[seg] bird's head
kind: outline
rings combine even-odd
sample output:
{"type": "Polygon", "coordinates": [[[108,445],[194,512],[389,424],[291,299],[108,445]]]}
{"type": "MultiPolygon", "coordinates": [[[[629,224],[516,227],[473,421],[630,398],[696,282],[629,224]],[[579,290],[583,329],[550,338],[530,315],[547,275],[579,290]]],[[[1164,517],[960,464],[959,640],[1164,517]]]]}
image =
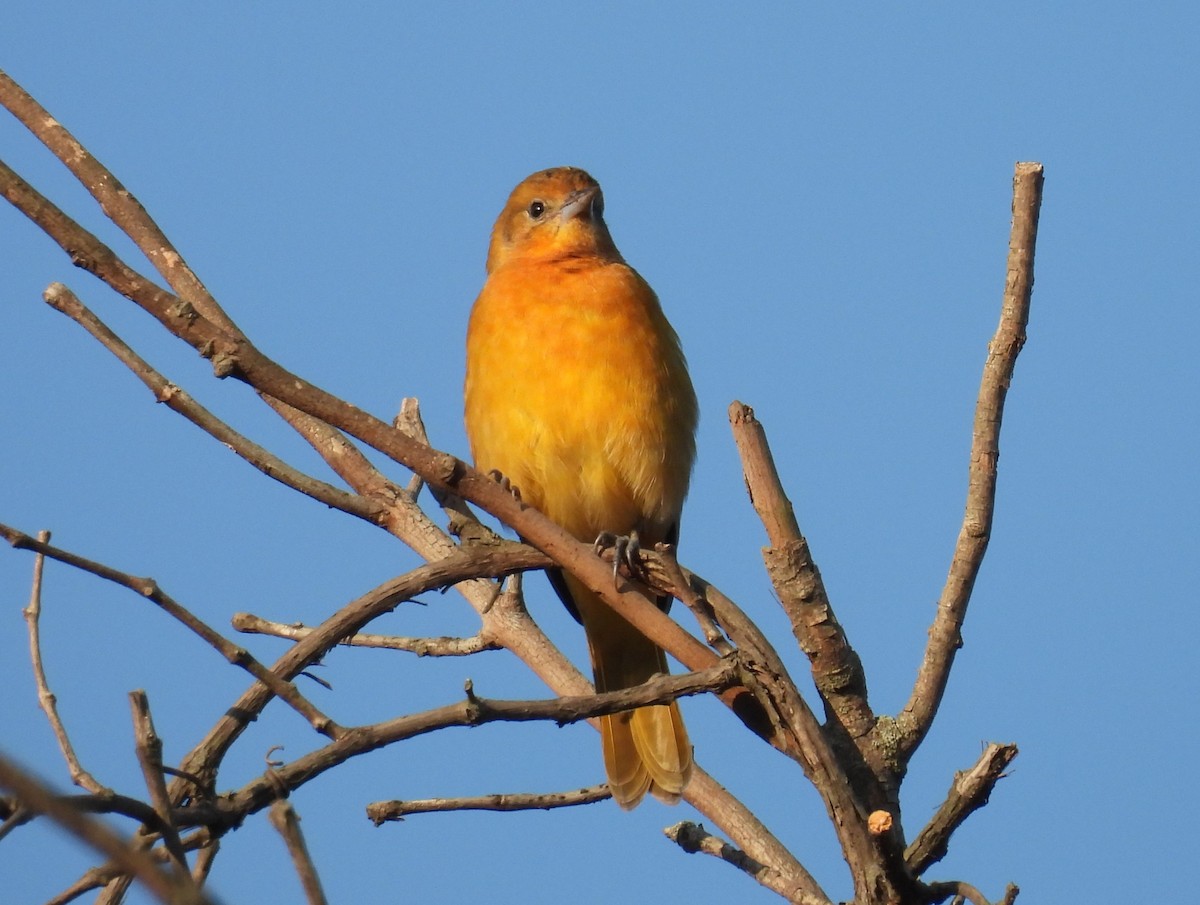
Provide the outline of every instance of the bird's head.
{"type": "Polygon", "coordinates": [[[540,171],[528,177],[513,190],[493,229],[487,263],[488,273],[513,260],[546,261],[572,257],[598,257],[615,260],[620,258],[603,218],[603,197],[599,184],[584,170],[572,167],[560,167],[540,171]]]}

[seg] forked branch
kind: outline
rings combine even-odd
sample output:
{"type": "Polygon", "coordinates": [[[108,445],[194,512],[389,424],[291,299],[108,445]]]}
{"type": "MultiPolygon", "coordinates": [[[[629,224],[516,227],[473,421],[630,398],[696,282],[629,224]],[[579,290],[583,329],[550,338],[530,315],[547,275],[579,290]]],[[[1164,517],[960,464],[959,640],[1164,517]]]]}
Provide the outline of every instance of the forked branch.
{"type": "Polygon", "coordinates": [[[961,630],[974,584],[990,538],[996,491],[1000,431],[1005,401],[1019,353],[1025,342],[1034,280],[1034,262],[1044,174],[1041,163],[1017,163],[1014,177],[1012,223],[1000,322],[988,350],[976,406],[964,518],[911,697],[897,718],[900,731],[896,754],[901,763],[906,763],[929,730],[944,694],[955,655],[962,644],[961,630]]]}

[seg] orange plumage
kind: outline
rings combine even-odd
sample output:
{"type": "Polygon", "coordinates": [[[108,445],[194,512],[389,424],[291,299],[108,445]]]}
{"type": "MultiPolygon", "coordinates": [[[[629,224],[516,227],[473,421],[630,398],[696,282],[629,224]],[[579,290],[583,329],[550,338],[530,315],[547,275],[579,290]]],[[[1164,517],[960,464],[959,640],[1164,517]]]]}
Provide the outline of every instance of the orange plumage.
{"type": "MultiPolygon", "coordinates": [[[[487,264],[488,277],[472,311],[468,333],[465,422],[476,466],[503,473],[529,502],[580,540],[591,542],[602,532],[626,535],[636,531],[644,545],[675,540],[694,456],[698,408],[679,342],[648,283],[619,255],[603,219],[603,198],[597,181],[579,168],[557,168],[534,173],[515,188],[493,228],[487,264]]],[[[670,803],[678,800],[693,768],[691,746],[674,702],[601,718],[604,764],[615,800],[627,810],[639,803],[647,791],[670,803]]],[[[557,591],[587,632],[597,690],[614,690],[638,684],[667,669],[664,653],[568,575],[551,575],[557,591]]]]}

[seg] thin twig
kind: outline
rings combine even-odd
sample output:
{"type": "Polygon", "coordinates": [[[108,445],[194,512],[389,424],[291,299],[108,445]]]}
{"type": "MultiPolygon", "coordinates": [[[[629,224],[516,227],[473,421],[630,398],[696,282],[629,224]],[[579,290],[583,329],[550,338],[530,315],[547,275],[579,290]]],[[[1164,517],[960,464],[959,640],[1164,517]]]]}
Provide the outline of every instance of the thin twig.
{"type": "MultiPolygon", "coordinates": [[[[41,650],[40,622],[45,554],[39,551],[35,556],[30,600],[23,613],[28,629],[31,660],[40,706],[48,720],[61,752],[65,760],[73,783],[93,793],[100,794],[111,793],[111,790],[99,783],[81,764],[58,712],[56,695],[50,689],[44,666],[41,650]]],[[[51,532],[43,530],[37,535],[37,542],[48,544],[51,532]]]]}
{"type": "Polygon", "coordinates": [[[723,660],[717,667],[694,673],[658,676],[641,685],[617,691],[544,700],[498,700],[481,697],[470,691],[464,701],[350,730],[344,736],[289,763],[278,766],[235,792],[223,795],[213,801],[179,809],[175,818],[184,824],[217,827],[238,825],[249,815],[346,760],[410,738],[451,727],[473,727],[492,722],[552,721],[561,725],[644,706],[669,702],[683,696],[713,692],[737,680],[737,663],[723,660]]]}
{"type": "Polygon", "coordinates": [[[205,317],[227,330],[236,329],[232,322],[136,198],[60,123],[31,96],[5,73],[0,70],[0,102],[39,140],[48,148],[93,196],[107,216],[127,235],[180,296],[192,305],[205,317]]]}
{"type": "MultiPolygon", "coordinates": [[[[109,895],[113,883],[118,880],[128,881],[128,877],[116,863],[106,863],[89,869],[73,884],[57,896],[48,901],[46,905],[70,902],[84,893],[94,889],[105,887],[102,895],[109,895]]],[[[203,886],[212,867],[213,859],[219,849],[220,839],[209,833],[206,828],[182,838],[181,843],[185,851],[199,851],[192,873],[192,881],[195,886],[203,886]]],[[[170,857],[161,849],[152,849],[147,853],[157,862],[164,862],[170,857]]],[[[140,849],[153,837],[139,836],[134,839],[140,849]]]]}
{"type": "Polygon", "coordinates": [[[905,861],[913,876],[920,876],[930,866],[946,856],[951,836],[972,813],[986,804],[997,782],[1005,775],[1004,771],[1018,753],[1017,745],[992,743],[987,745],[979,760],[970,769],[956,774],[946,798],[935,814],[906,849],[905,861]]]}
{"type": "Polygon", "coordinates": [[[221,842],[220,837],[211,836],[206,843],[198,848],[192,871],[193,882],[201,886],[205,884],[211,871],[216,856],[219,852],[221,842]]]}
{"type": "MultiPolygon", "coordinates": [[[[133,876],[127,873],[119,873],[112,877],[94,901],[93,905],[121,905],[125,902],[128,891],[133,882],[133,876]]],[[[139,838],[132,844],[142,844],[144,848],[149,841],[139,838]]]]}
{"type": "Polygon", "coordinates": [[[575,790],[551,793],[501,793],[469,797],[398,800],[371,803],[367,807],[367,815],[377,826],[389,821],[400,821],[413,814],[469,810],[504,811],[533,810],[545,810],[589,804],[609,799],[611,795],[607,782],[575,790]]]}
{"type": "Polygon", "coordinates": [[[98,794],[88,793],[63,796],[63,800],[82,813],[113,814],[122,815],[147,826],[153,833],[161,833],[167,831],[167,826],[152,806],[144,801],[112,792],[105,792],[98,794]]]}
{"type": "MultiPolygon", "coordinates": [[[[779,878],[770,868],[756,861],[741,850],[707,831],[702,825],[687,820],[663,829],[664,834],[684,851],[690,854],[700,853],[715,857],[737,868],[766,887],[778,890],[779,878]]],[[[792,900],[825,904],[828,900],[814,899],[810,897],[792,900]]]]}
{"type": "Polygon", "coordinates": [[[81,301],[69,288],[63,287],[61,291],[46,296],[47,302],[84,328],[146,385],[157,400],[204,431],[267,476],[324,504],[376,524],[382,517],[383,505],[377,500],[353,494],[306,474],[246,437],[215,416],[180,387],[169,381],[131,348],[81,301]]]}
{"type": "Polygon", "coordinates": [[[269,688],[274,694],[299,713],[320,733],[332,738],[345,730],[310,703],[293,685],[280,679],[246,650],[231,643],[162,590],[153,579],[135,576],[44,543],[7,525],[0,524],[0,535],[17,549],[29,549],[132,590],[148,599],[215,649],[230,663],[245,670],[269,688]]]}
{"type": "Polygon", "coordinates": [[[272,804],[269,813],[269,820],[284,840],[305,893],[306,901],[311,905],[324,905],[327,901],[318,875],[299,825],[299,817],[289,801],[281,799],[272,804]]]}
{"type": "MultiPolygon", "coordinates": [[[[976,905],[992,905],[982,892],[972,885],[963,881],[941,881],[927,885],[927,889],[930,905],[935,905],[955,896],[954,901],[966,901],[976,905]]],[[[1009,884],[1003,897],[996,905],[1012,905],[1020,890],[1015,884],[1009,884]]]]}
{"type": "MultiPolygon", "coordinates": [[[[393,425],[400,431],[426,445],[430,445],[428,435],[420,413],[419,402],[415,397],[404,397],[401,402],[400,410],[393,420],[393,425]]],[[[416,501],[424,484],[423,478],[414,473],[406,488],[406,492],[411,500],[416,501]]]]}
{"type": "Polygon", "coordinates": [[[773,873],[764,877],[778,877],[778,887],[771,887],[791,901],[816,904],[828,902],[829,898],[820,885],[775,834],[741,801],[729,793],[708,773],[697,764],[694,768],[692,778],[684,792],[685,800],[720,827],[729,836],[730,840],[755,861],[768,866],[773,873]]]}
{"type": "MultiPolygon", "coordinates": [[[[476,543],[490,544],[496,542],[499,538],[494,531],[481,523],[464,500],[457,494],[436,486],[430,486],[431,495],[449,518],[449,532],[462,540],[465,545],[476,543]]],[[[419,400],[407,396],[402,401],[400,410],[392,424],[404,434],[426,447],[431,448],[430,440],[420,412],[419,400]]],[[[421,476],[415,472],[408,485],[407,491],[411,499],[415,501],[421,489],[428,485],[421,476]]]]}
{"type": "Polygon", "coordinates": [[[1044,173],[1041,163],[1018,163],[1015,169],[1011,228],[1006,281],[999,324],[989,347],[976,406],[965,511],[945,586],[942,592],[911,697],[897,719],[900,731],[896,754],[900,763],[906,763],[929,730],[944,694],[955,655],[962,644],[961,630],[970,596],[990,538],[996,490],[1000,431],[1005,400],[1019,353],[1025,342],[1034,278],[1034,261],[1044,173]]]}
{"type": "Polygon", "coordinates": [[[345,435],[328,424],[266,394],[259,393],[262,400],[292,428],[326,463],[335,473],[353,487],[361,499],[368,501],[372,511],[372,522],[386,526],[397,514],[388,510],[408,510],[415,507],[404,496],[402,489],[384,475],[345,435]]]}
{"type": "Polygon", "coordinates": [[[171,804],[162,770],[162,742],[155,730],[150,710],[148,698],[144,690],[136,690],[129,693],[136,745],[136,752],[153,808],[157,813],[163,825],[162,835],[164,846],[180,876],[190,882],[191,878],[185,854],[177,831],[172,822],[171,804]]]}
{"type": "MultiPolygon", "coordinates": [[[[493,640],[478,634],[470,637],[411,637],[375,634],[357,633],[339,641],[339,645],[397,650],[411,652],[421,656],[465,656],[487,651],[501,650],[501,646],[493,640]]],[[[309,636],[315,630],[301,623],[286,624],[267,620],[249,613],[235,613],[231,620],[232,627],[240,632],[266,635],[294,640],[299,640],[309,636]]]]}

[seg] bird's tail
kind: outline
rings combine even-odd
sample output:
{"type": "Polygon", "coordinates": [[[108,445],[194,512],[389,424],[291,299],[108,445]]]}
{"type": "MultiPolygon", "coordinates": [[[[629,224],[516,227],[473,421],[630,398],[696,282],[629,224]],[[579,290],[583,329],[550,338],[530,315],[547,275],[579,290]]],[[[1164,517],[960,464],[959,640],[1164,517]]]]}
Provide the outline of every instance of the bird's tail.
{"type": "MultiPolygon", "coordinates": [[[[610,788],[617,803],[626,811],[636,806],[648,792],[666,803],[677,803],[691,775],[693,764],[692,749],[677,703],[653,705],[600,718],[604,762],[610,788]]],[[[613,691],[641,684],[655,675],[668,672],[664,652],[570,577],[566,576],[572,597],[582,618],[588,639],[597,692],[613,691]]]]}

